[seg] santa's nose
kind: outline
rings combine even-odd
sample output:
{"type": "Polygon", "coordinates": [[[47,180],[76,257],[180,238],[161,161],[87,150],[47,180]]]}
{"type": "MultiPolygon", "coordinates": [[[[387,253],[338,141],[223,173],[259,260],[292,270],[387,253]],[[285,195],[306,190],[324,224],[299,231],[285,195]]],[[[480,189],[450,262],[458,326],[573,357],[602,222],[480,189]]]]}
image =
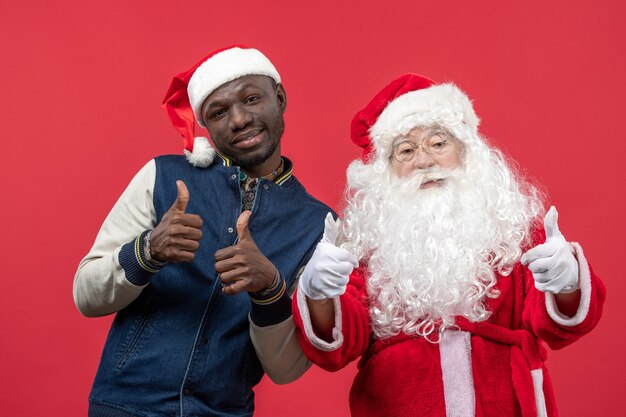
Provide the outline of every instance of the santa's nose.
{"type": "Polygon", "coordinates": [[[420,150],[415,157],[413,163],[414,161],[414,167],[417,169],[426,169],[431,167],[435,165],[435,162],[432,156],[428,154],[422,150],[420,150]]]}

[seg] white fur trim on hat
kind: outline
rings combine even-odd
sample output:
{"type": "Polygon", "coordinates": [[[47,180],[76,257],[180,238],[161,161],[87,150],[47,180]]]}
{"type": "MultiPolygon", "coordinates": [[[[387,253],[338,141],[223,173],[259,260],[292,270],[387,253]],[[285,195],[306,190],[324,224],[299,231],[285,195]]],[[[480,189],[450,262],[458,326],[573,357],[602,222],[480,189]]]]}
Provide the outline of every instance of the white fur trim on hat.
{"type": "Polygon", "coordinates": [[[197,68],[189,81],[187,90],[191,106],[199,126],[205,127],[201,114],[201,107],[206,98],[214,91],[224,84],[247,75],[264,75],[273,79],[277,83],[281,82],[280,76],[272,63],[259,51],[255,49],[244,49],[236,47],[219,52],[208,59],[197,68]]]}
{"type": "Polygon", "coordinates": [[[390,102],[386,107],[370,130],[370,136],[380,144],[381,140],[394,138],[401,135],[407,135],[414,127],[436,124],[451,128],[462,122],[476,132],[479,120],[474,111],[470,100],[460,89],[453,84],[442,84],[407,93],[390,102]]]}
{"type": "Polygon", "coordinates": [[[193,151],[191,152],[185,149],[184,152],[188,161],[194,166],[200,168],[204,168],[209,166],[212,162],[215,156],[216,152],[209,142],[207,138],[203,137],[195,137],[194,142],[193,151]]]}

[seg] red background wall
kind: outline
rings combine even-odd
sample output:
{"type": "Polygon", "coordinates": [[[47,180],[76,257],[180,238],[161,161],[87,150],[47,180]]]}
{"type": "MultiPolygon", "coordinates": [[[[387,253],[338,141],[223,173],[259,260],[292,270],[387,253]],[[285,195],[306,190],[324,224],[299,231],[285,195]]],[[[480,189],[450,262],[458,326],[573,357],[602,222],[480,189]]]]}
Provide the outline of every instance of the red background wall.
{"type": "MultiPolygon", "coordinates": [[[[182,143],[159,107],[172,75],[187,68],[210,50],[234,43],[250,44],[266,52],[281,72],[289,98],[283,152],[294,160],[297,175],[313,194],[338,209],[347,164],[359,154],[348,138],[352,115],[393,77],[412,70],[439,80],[453,80],[470,94],[483,121],[481,130],[545,186],[560,212],[560,226],[567,239],[581,242],[596,271],[604,278],[609,294],[602,323],[592,334],[563,351],[550,353],[549,364],[562,416],[623,416],[624,337],[618,316],[626,285],[618,267],[625,228],[624,169],[625,48],[624,3],[619,1],[431,2],[390,0],[371,5],[364,1],[266,2],[69,1],[55,2],[24,0],[0,4],[1,63],[0,243],[2,298],[0,305],[0,414],[6,416],[85,416],[88,394],[111,318],[87,319],[80,316],[73,304],[71,290],[75,267],[90,247],[105,216],[134,173],[153,155],[182,152],[182,143]]],[[[257,415],[348,416],[347,397],[354,366],[333,375],[314,369],[292,386],[276,386],[265,379],[258,388],[257,415]]]]}

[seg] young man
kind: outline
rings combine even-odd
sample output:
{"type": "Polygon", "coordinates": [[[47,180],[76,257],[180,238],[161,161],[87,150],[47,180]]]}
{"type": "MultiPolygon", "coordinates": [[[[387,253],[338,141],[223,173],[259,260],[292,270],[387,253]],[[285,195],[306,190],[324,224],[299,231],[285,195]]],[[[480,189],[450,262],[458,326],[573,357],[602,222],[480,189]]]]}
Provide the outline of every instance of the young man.
{"type": "Polygon", "coordinates": [[[255,352],[256,346],[263,366],[275,381],[285,383],[296,378],[309,367],[293,335],[289,290],[299,272],[311,256],[322,234],[321,222],[330,209],[307,194],[292,172],[292,163],[280,153],[287,99],[278,71],[260,51],[239,46],[216,51],[174,79],[162,104],[176,129],[183,135],[186,157],[169,155],[154,158],[137,174],[107,217],[89,254],[80,262],[74,284],[74,298],[79,311],[90,318],[116,313],[89,399],[89,416],[251,416],[255,408],[252,387],[260,381],[264,371],[255,352]],[[195,121],[208,130],[216,150],[212,148],[206,138],[194,138],[195,121]],[[280,358],[290,364],[282,368],[280,358]]]}
{"type": "Polygon", "coordinates": [[[352,139],[365,150],[361,161],[354,161],[348,169],[348,190],[343,229],[328,217],[324,237],[302,275],[294,305],[294,318],[305,354],[315,363],[328,370],[337,370],[357,358],[361,358],[349,399],[353,416],[556,416],[556,407],[545,363],[544,341],[553,349],[565,347],[593,329],[600,318],[606,290],[590,268],[578,243],[568,243],[559,231],[554,207],[543,218],[543,205],[536,189],[514,174],[499,151],[488,146],[478,133],[478,120],[468,98],[453,84],[438,85],[426,78],[409,73],[393,81],[354,117],[352,139]]]}

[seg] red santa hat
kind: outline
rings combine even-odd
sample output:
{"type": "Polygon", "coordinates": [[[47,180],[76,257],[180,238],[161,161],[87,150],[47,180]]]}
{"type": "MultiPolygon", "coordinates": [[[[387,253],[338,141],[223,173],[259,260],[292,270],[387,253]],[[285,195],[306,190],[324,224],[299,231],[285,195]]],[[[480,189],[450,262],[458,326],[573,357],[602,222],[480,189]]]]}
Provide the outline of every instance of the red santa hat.
{"type": "Polygon", "coordinates": [[[270,77],[277,83],[281,82],[280,76],[271,62],[258,50],[238,45],[217,50],[206,56],[190,69],[175,76],[172,81],[164,99],[162,105],[175,129],[181,133],[184,143],[184,153],[191,164],[198,167],[208,167],[216,154],[206,137],[195,137],[195,124],[205,127],[201,114],[201,107],[205,100],[210,94],[221,86],[238,78],[248,75],[264,75],[270,77]]]}
{"type": "Polygon", "coordinates": [[[351,137],[353,142],[363,148],[362,161],[366,162],[372,162],[376,154],[381,155],[388,153],[394,138],[406,134],[416,127],[437,124],[453,129],[459,124],[463,124],[476,133],[479,122],[469,99],[460,89],[453,84],[437,84],[432,80],[423,76],[409,73],[396,78],[380,92],[361,110],[353,118],[351,128],[351,137]]]}

